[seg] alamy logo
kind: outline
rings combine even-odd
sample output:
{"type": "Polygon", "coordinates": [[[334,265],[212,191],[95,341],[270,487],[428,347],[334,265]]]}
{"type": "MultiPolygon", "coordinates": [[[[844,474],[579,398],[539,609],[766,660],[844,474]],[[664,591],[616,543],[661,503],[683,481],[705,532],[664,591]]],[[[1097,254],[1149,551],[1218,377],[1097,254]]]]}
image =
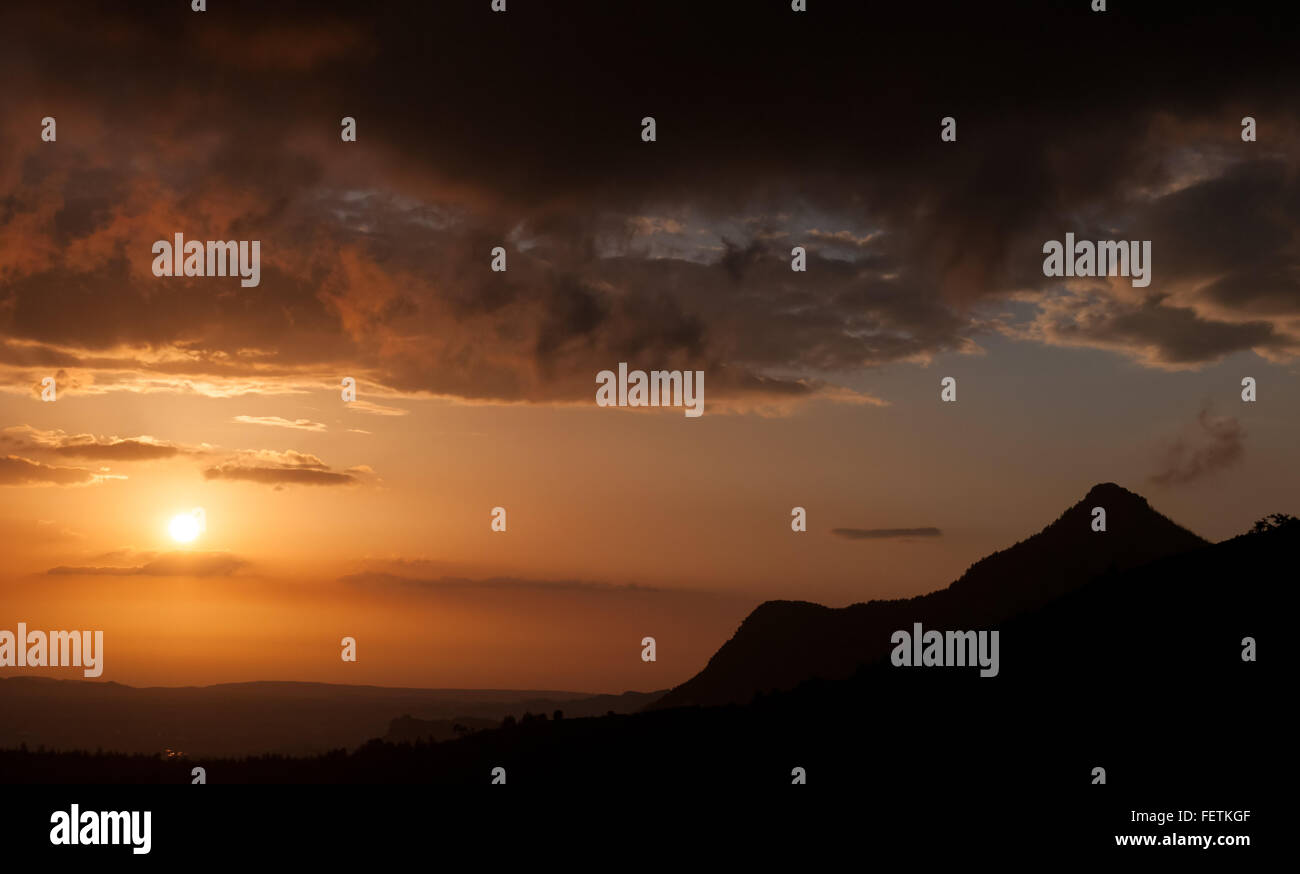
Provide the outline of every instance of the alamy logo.
{"type": "Polygon", "coordinates": [[[999,631],[923,631],[920,622],[913,624],[913,631],[900,630],[891,634],[891,642],[896,645],[891,655],[891,663],[896,666],[980,666],[980,677],[995,677],[999,671],[999,631]]]}
{"type": "Polygon", "coordinates": [[[1151,280],[1151,241],[1081,241],[1075,242],[1074,233],[1066,233],[1064,244],[1054,240],[1046,241],[1042,250],[1046,257],[1043,264],[1044,275],[1048,277],[1080,277],[1119,276],[1132,277],[1132,287],[1147,287],[1151,280]]]}
{"type": "Polygon", "coordinates": [[[6,629],[0,631],[0,667],[47,667],[70,666],[83,667],[84,677],[99,677],[103,670],[103,631],[51,631],[47,634],[39,630],[27,631],[26,623],[20,621],[17,625],[17,634],[6,629]]]}
{"type": "Polygon", "coordinates": [[[241,276],[241,287],[257,287],[260,282],[260,241],[184,241],[182,233],[175,233],[174,243],[163,240],[156,241],[151,249],[155,257],[152,266],[153,274],[157,277],[185,276],[190,277],[219,276],[241,276]]]}
{"type": "Polygon", "coordinates": [[[684,406],[686,417],[700,417],[703,412],[703,371],[649,371],[636,370],[629,372],[627,363],[619,362],[617,375],[608,369],[597,373],[596,403],[600,406],[684,406]]]}
{"type": "Polygon", "coordinates": [[[54,845],[111,845],[128,844],[132,846],[134,854],[149,854],[151,847],[151,811],[79,811],[79,805],[72,804],[69,811],[54,811],[49,819],[53,826],[50,832],[50,842],[54,845]]]}

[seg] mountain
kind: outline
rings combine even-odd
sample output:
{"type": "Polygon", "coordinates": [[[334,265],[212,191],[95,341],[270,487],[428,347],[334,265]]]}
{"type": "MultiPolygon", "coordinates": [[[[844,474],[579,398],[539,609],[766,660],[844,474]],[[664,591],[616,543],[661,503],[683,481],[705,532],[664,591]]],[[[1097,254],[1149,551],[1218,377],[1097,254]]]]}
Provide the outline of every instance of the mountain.
{"type": "MultiPolygon", "coordinates": [[[[486,786],[498,766],[507,769],[509,783],[558,798],[571,791],[609,798],[614,789],[635,790],[634,806],[661,792],[667,805],[687,796],[717,800],[727,793],[802,793],[779,810],[849,808],[855,821],[878,829],[941,822],[942,830],[921,837],[951,842],[955,824],[979,841],[993,835],[1042,835],[1059,847],[1106,846],[1114,832],[1131,830],[1131,810],[1217,809],[1228,798],[1235,809],[1258,810],[1286,790],[1287,709],[1290,584],[1300,553],[1300,522],[1286,521],[1270,528],[1119,569],[1142,555],[1130,554],[1068,592],[995,624],[1001,637],[1000,673],[991,680],[970,669],[903,669],[876,657],[841,679],[805,680],[789,690],[753,697],[744,705],[666,708],[582,719],[566,702],[564,718],[519,719],[436,744],[374,740],[349,752],[297,758],[204,759],[210,782],[271,784],[400,783],[456,791],[486,786]],[[825,793],[822,802],[789,787],[795,772],[806,772],[808,792],[825,793]],[[1247,637],[1258,642],[1259,660],[1242,657],[1247,637]],[[1105,769],[1106,786],[1095,781],[1096,768],[1105,769]],[[1076,836],[1062,844],[1063,829],[1076,836]]],[[[190,783],[190,761],[159,757],[0,750],[0,774],[7,783],[190,783]]],[[[804,642],[829,621],[863,612],[795,604],[790,612],[802,621],[784,626],[782,605],[755,613],[766,635],[804,642]]],[[[1255,822],[1228,824],[1250,834],[1255,822]]],[[[1166,524],[1148,519],[1155,534],[1166,524]]]]}
{"type": "Polygon", "coordinates": [[[913,622],[942,629],[974,629],[988,627],[1040,607],[1099,576],[1139,567],[1161,558],[1203,548],[1208,542],[1157,513],[1144,498],[1111,482],[1094,486],[1086,496],[1037,534],[978,561],[947,588],[915,598],[867,602],[836,609],[797,601],[768,601],[756,608],[701,672],[654,703],[652,708],[749,702],[756,693],[789,689],[810,678],[833,680],[849,676],[862,665],[884,660],[892,647],[889,636],[898,629],[911,629],[913,622]],[[1106,510],[1106,531],[1097,532],[1092,529],[1094,507],[1106,510]]]}
{"type": "Polygon", "coordinates": [[[395,688],[300,682],[231,683],[200,687],[133,687],[116,683],[29,677],[0,678],[0,748],[43,746],[51,750],[101,749],[130,753],[159,753],[171,749],[193,756],[235,756],[266,753],[303,755],[356,746],[382,735],[395,717],[404,714],[428,720],[472,720],[475,727],[526,713],[550,713],[559,708],[578,716],[633,711],[662,693],[628,693],[622,696],[556,691],[479,690],[395,688]]]}

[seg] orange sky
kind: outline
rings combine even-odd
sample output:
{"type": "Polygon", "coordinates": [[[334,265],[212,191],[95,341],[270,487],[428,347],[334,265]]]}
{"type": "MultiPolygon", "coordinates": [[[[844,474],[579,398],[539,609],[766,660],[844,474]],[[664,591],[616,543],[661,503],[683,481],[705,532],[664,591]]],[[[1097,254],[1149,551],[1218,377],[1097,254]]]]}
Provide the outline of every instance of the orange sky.
{"type": "MultiPolygon", "coordinates": [[[[442,687],[553,688],[604,692],[667,687],[695,673],[756,603],[775,596],[834,604],[916,594],[948,583],[977,558],[1035,532],[1096,482],[1126,471],[1138,479],[1147,453],[1094,435],[1072,435],[1064,445],[998,452],[997,442],[1020,439],[1016,422],[991,423],[975,404],[950,411],[958,429],[934,421],[949,412],[923,393],[890,407],[816,408],[788,416],[708,415],[692,421],[675,412],[455,404],[420,400],[395,403],[407,416],[353,412],[330,390],[303,397],[214,399],[179,394],[67,396],[51,404],[11,396],[3,402],[13,422],[3,439],[26,442],[14,454],[109,477],[86,485],[9,484],[0,525],[6,567],[0,585],[6,626],[105,629],[106,681],[166,685],[261,679],[291,679],[442,687]],[[333,469],[372,468],[350,485],[268,484],[205,478],[202,472],[249,451],[290,450],[322,458],[333,469]],[[144,435],[186,451],[168,460],[124,461],[55,454],[48,445],[58,430],[71,433],[144,435]],[[854,540],[833,536],[830,528],[909,528],[940,527],[936,538],[854,540]],[[168,536],[168,521],[195,507],[204,508],[207,528],[193,544],[179,545],[168,536]],[[321,432],[235,421],[236,415],[319,422],[321,432]],[[359,661],[342,663],[337,643],[343,635],[358,638],[359,661]],[[798,504],[809,511],[809,532],[790,531],[789,510],[798,504]],[[658,662],[640,661],[640,639],[657,637],[658,662]],[[489,530],[493,506],[507,508],[507,532],[489,530]],[[1035,479],[1033,471],[1068,471],[1035,479]]],[[[1228,536],[1285,499],[1297,485],[1290,476],[1252,476],[1249,488],[1197,485],[1174,492],[1147,486],[1156,507],[1207,536],[1228,536]]],[[[1251,423],[1252,437],[1283,455],[1285,432],[1264,417],[1251,423]]],[[[75,669],[49,669],[47,676],[75,675],[75,669]]]]}
{"type": "MultiPolygon", "coordinates": [[[[88,3],[67,17],[17,5],[0,10],[0,33],[24,35],[0,63],[0,307],[0,628],[104,629],[107,681],[168,685],[266,679],[614,692],[666,687],[691,677],[762,599],[807,599],[831,605],[916,595],[948,584],[976,559],[1036,532],[1100,481],[1121,483],[1197,534],[1221,540],[1270,512],[1296,512],[1300,294],[1295,277],[1300,136],[1293,94],[1240,58],[1231,68],[1155,81],[1142,75],[1094,104],[1036,92],[1023,73],[1059,62],[1051,47],[955,39],[945,67],[899,38],[864,53],[857,30],[809,14],[803,63],[786,70],[708,37],[667,68],[610,39],[596,12],[551,28],[541,7],[517,10],[485,54],[479,16],[459,7],[392,17],[350,5],[346,14],[144,15],[88,3]],[[1066,233],[1152,241],[1152,283],[1043,276],[1041,245],[1066,233]],[[705,372],[705,414],[596,407],[596,373],[619,366],[705,372]],[[178,233],[191,240],[260,240],[262,279],[154,277],[152,243],[178,233]],[[169,539],[168,521],[199,506],[208,527],[191,545],[169,539]],[[962,139],[939,141],[937,105],[960,107],[962,139]],[[1267,141],[1244,143],[1239,121],[1247,111],[1266,119],[1267,141]],[[638,120],[657,112],[662,138],[642,142],[638,120]],[[340,637],[358,638],[358,663],[340,661],[340,637]],[[958,379],[958,403],[939,402],[944,376],[958,379]],[[341,117],[357,119],[358,141],[340,140],[341,117]],[[641,661],[642,637],[656,636],[658,661],[641,661]],[[1241,401],[1244,376],[1258,380],[1258,403],[1241,401]],[[808,532],[790,530],[794,506],[807,508],[808,532]],[[472,87],[429,88],[431,71],[472,87]],[[805,247],[808,271],[791,271],[792,247],[805,247]],[[489,529],[495,506],[507,509],[507,531],[489,529]],[[494,247],[508,251],[508,271],[491,271],[494,247]],[[338,384],[351,376],[359,399],[343,403],[338,384]],[[57,118],[57,140],[41,140],[42,118],[57,118]],[[40,400],[44,378],[57,379],[58,400],[40,400]],[[764,94],[764,100],[716,101],[717,94],[764,94]]],[[[707,37],[647,20],[647,46],[707,37]]]]}

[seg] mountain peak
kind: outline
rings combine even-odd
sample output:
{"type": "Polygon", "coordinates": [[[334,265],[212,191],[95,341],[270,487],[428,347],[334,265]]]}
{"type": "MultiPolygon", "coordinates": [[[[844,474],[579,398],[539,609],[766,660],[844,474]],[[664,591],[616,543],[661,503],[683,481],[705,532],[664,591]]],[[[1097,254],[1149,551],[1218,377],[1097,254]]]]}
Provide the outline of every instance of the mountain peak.
{"type": "Polygon", "coordinates": [[[1149,506],[1149,502],[1141,495],[1124,488],[1113,482],[1095,484],[1083,498],[1083,502],[1115,502],[1130,503],[1142,506],[1149,506]]]}
{"type": "Polygon", "coordinates": [[[702,671],[655,703],[656,708],[696,704],[746,703],[756,691],[791,688],[808,678],[839,679],[850,675],[861,665],[883,660],[888,654],[891,632],[917,621],[954,628],[990,627],[1037,609],[1103,575],[1119,573],[1208,545],[1206,541],[1160,514],[1140,495],[1109,481],[1092,486],[1087,495],[1041,531],[975,562],[962,576],[947,587],[912,599],[861,603],[842,608],[828,608],[806,602],[768,601],[756,608],[727,643],[716,652],[702,671]],[[1094,528],[1093,507],[1105,508],[1106,528],[1094,528]]]}

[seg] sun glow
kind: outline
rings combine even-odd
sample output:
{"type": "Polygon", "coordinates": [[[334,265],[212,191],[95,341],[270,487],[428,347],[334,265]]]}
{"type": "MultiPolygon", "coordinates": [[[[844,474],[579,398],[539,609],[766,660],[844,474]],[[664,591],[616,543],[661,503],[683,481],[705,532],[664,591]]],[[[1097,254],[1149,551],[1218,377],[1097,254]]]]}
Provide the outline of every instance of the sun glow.
{"type": "Polygon", "coordinates": [[[168,526],[169,535],[176,541],[182,543],[188,543],[193,541],[201,534],[205,527],[204,511],[199,507],[188,513],[180,514],[172,518],[168,526]]]}

